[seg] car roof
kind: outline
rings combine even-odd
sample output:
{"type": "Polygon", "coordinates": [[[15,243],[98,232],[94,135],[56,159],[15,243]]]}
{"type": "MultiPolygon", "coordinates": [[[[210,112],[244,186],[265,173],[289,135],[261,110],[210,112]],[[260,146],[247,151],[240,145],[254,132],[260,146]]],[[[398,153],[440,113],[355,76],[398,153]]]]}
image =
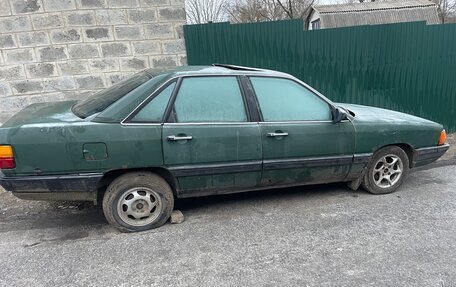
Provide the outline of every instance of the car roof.
{"type": "Polygon", "coordinates": [[[164,69],[159,69],[153,68],[145,70],[145,72],[152,76],[156,76],[162,74],[168,74],[173,76],[212,75],[257,75],[272,76],[291,77],[290,75],[285,73],[272,70],[263,69],[232,65],[222,64],[214,64],[211,66],[186,66],[176,67],[164,69]]]}
{"type": "MultiPolygon", "coordinates": [[[[107,122],[119,122],[126,118],[131,112],[131,110],[125,107],[131,105],[137,106],[150,96],[149,85],[159,84],[160,86],[178,77],[193,76],[217,76],[230,75],[234,76],[241,75],[278,77],[291,79],[295,78],[288,74],[270,70],[238,66],[219,64],[215,64],[211,66],[189,66],[166,68],[162,69],[154,68],[145,70],[141,72],[147,74],[150,78],[150,79],[123,97],[110,105],[95,117],[94,121],[107,122]]],[[[159,87],[155,87],[154,91],[158,88],[159,87]]]]}

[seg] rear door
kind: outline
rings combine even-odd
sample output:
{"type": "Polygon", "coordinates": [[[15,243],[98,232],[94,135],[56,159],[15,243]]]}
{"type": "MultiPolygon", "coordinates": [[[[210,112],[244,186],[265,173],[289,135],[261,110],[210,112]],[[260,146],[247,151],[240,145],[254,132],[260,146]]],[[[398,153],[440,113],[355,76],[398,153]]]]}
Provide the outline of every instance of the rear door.
{"type": "Polygon", "coordinates": [[[178,181],[180,195],[184,197],[202,194],[222,193],[259,186],[261,178],[261,166],[262,148],[259,124],[251,121],[243,92],[237,76],[212,76],[200,77],[186,77],[182,79],[179,89],[171,106],[169,118],[164,124],[162,139],[165,166],[171,171],[178,181]]]}
{"type": "Polygon", "coordinates": [[[333,122],[329,103],[301,84],[293,80],[285,78],[263,77],[249,77],[258,102],[261,114],[260,130],[262,139],[263,157],[263,166],[262,185],[286,185],[331,182],[344,180],[348,173],[353,159],[354,145],[354,128],[351,122],[347,120],[337,123],[333,122]]]}

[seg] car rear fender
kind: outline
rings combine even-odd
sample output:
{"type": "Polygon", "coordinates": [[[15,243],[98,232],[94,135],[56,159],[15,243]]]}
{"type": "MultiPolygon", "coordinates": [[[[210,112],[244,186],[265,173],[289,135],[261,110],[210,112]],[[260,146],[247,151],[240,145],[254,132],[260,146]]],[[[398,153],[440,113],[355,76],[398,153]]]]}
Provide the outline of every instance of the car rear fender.
{"type": "Polygon", "coordinates": [[[98,186],[98,199],[101,200],[107,187],[111,184],[111,182],[121,175],[132,172],[143,171],[147,171],[152,172],[162,177],[169,184],[172,189],[175,196],[177,196],[177,190],[178,186],[176,178],[165,168],[161,167],[147,167],[143,168],[121,169],[115,170],[111,170],[105,173],[101,180],[99,181],[98,186]]]}

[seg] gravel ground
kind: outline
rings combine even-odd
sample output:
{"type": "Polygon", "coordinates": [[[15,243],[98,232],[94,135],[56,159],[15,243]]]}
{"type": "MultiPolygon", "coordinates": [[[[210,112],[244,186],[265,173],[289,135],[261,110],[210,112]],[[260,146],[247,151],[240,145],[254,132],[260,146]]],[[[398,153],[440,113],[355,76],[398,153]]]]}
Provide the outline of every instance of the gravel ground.
{"type": "Polygon", "coordinates": [[[155,230],[132,234],[119,233],[105,222],[100,208],[69,203],[47,204],[15,200],[10,194],[0,192],[0,286],[162,286],[415,286],[456,286],[456,176],[455,161],[446,159],[427,167],[415,170],[397,193],[376,197],[361,191],[353,192],[341,184],[324,185],[185,200],[178,201],[178,208],[183,211],[187,221],[178,225],[168,224],[155,230]]]}

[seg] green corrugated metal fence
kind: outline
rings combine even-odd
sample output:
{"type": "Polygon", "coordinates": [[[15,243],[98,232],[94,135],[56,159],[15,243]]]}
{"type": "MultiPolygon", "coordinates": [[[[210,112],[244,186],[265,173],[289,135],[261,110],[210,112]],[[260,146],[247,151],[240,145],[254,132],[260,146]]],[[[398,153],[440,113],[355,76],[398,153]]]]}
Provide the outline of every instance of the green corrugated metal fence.
{"type": "Polygon", "coordinates": [[[186,45],[189,65],[205,65],[215,63],[223,63],[273,69],[289,73],[299,78],[317,89],[333,101],[355,103],[376,106],[405,112],[443,123],[448,131],[456,131],[456,24],[434,25],[426,25],[422,22],[366,26],[310,31],[303,31],[304,24],[302,20],[242,24],[220,23],[216,24],[190,25],[184,27],[186,45]]]}

